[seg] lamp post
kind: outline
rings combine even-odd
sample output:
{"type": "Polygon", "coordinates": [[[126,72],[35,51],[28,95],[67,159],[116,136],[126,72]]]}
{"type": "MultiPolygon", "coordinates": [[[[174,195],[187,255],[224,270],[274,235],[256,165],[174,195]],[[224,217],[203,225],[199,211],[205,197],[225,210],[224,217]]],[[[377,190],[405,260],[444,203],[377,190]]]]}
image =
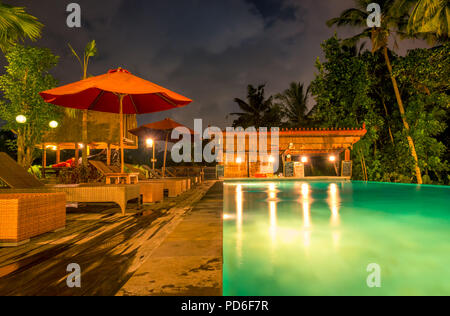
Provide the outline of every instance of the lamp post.
{"type": "MultiPolygon", "coordinates": [[[[56,151],[56,164],[59,164],[60,162],[60,152],[59,147],[58,145],[51,148],[55,151],[56,151]]],[[[60,124],[56,121],[54,120],[50,122],[49,123],[49,127],[52,129],[56,129],[59,125],[60,124]]]]}
{"type": "Polygon", "coordinates": [[[146,142],[147,148],[152,148],[153,150],[153,158],[151,159],[152,165],[152,169],[155,170],[155,165],[156,161],[155,156],[155,144],[153,139],[147,139],[146,142]]]}
{"type": "MultiPolygon", "coordinates": [[[[44,141],[43,148],[42,167],[42,177],[45,178],[46,168],[45,170],[47,163],[47,147],[44,141]]],[[[56,155],[56,163],[59,163],[60,158],[60,154],[58,146],[49,146],[49,148],[50,148],[57,152],[56,155]]],[[[54,121],[49,122],[49,126],[51,129],[55,129],[57,128],[59,124],[58,122],[53,120],[54,121]]]]}

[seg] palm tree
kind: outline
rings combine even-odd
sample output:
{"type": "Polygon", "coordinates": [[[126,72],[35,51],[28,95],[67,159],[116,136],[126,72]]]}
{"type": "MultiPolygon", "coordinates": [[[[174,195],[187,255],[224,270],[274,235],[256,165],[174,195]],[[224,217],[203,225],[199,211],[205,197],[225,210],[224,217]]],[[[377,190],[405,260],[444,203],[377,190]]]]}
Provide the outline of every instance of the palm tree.
{"type": "Polygon", "coordinates": [[[272,108],[273,97],[265,98],[265,85],[261,85],[256,88],[252,85],[249,85],[247,89],[247,101],[241,100],[243,99],[235,98],[234,100],[238,105],[242,112],[236,113],[231,113],[231,115],[239,117],[233,123],[233,127],[241,127],[246,128],[251,127],[255,127],[257,128],[262,127],[263,123],[267,120],[267,116],[273,114],[271,110],[272,108]]]}
{"type": "Polygon", "coordinates": [[[363,28],[362,32],[345,41],[349,43],[355,43],[360,40],[366,38],[370,38],[372,45],[372,52],[382,51],[391,79],[399,110],[406,133],[410,151],[415,163],[414,167],[418,184],[423,184],[417,153],[414,142],[410,134],[410,126],[406,118],[406,114],[403,102],[396,78],[393,74],[393,70],[389,55],[388,42],[391,37],[397,35],[406,36],[405,30],[408,23],[408,15],[409,7],[408,3],[401,3],[397,0],[377,0],[381,7],[381,28],[367,28],[367,19],[370,14],[366,11],[368,4],[374,2],[371,0],[355,0],[356,7],[348,9],[341,13],[340,17],[329,20],[326,25],[330,26],[334,25],[341,26],[352,26],[356,28],[363,28]]]}
{"type": "Polygon", "coordinates": [[[37,40],[40,36],[43,25],[37,19],[37,18],[27,13],[23,7],[14,7],[6,4],[0,3],[0,49],[4,52],[15,43],[26,39],[37,40]]]}
{"type": "Polygon", "coordinates": [[[307,107],[308,103],[309,87],[305,89],[303,83],[291,82],[289,89],[287,89],[282,93],[275,96],[275,99],[279,102],[279,106],[281,107],[284,117],[288,120],[288,124],[293,127],[299,127],[308,125],[309,121],[310,121],[309,116],[310,112],[307,107]]]}
{"type": "MultiPolygon", "coordinates": [[[[82,78],[83,80],[88,78],[88,69],[89,61],[91,57],[95,57],[97,54],[97,49],[96,42],[97,41],[93,40],[88,43],[84,50],[83,59],[81,59],[73,47],[69,43],[68,45],[73,55],[76,57],[80,64],[82,71],[82,78]]],[[[87,129],[88,114],[88,110],[83,110],[82,123],[82,142],[84,146],[82,148],[82,160],[83,166],[87,167],[88,163],[87,156],[87,144],[88,140],[87,129]]],[[[75,112],[78,110],[67,109],[67,114],[72,117],[75,116],[74,110],[75,112]]]]}
{"type": "Polygon", "coordinates": [[[449,25],[450,15],[450,2],[447,0],[402,0],[402,2],[415,4],[415,5],[410,17],[408,27],[408,31],[413,34],[431,34],[439,40],[448,40],[450,37],[450,29],[449,25]]]}

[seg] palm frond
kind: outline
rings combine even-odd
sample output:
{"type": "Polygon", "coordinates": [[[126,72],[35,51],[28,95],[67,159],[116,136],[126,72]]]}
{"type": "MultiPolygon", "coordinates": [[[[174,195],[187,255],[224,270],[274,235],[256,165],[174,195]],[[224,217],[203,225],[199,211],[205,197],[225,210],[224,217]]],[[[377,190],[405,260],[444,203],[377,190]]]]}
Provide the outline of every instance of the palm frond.
{"type": "Polygon", "coordinates": [[[362,10],[355,8],[350,8],[341,13],[339,17],[328,20],[326,24],[330,27],[334,25],[339,26],[359,26],[366,25],[367,17],[368,17],[368,13],[362,10]]]}
{"type": "Polygon", "coordinates": [[[15,7],[1,3],[0,4],[0,50],[5,51],[15,43],[26,39],[35,40],[40,37],[43,26],[37,19],[37,18],[27,13],[23,7],[15,7]]]}

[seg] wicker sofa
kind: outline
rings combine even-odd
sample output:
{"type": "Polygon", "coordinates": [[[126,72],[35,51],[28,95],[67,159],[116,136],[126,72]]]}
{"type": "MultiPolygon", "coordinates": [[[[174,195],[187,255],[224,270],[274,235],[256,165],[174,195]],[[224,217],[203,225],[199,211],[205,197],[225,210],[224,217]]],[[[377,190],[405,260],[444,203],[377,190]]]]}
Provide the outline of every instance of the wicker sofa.
{"type": "Polygon", "coordinates": [[[49,232],[64,228],[66,223],[66,197],[64,193],[58,193],[24,193],[0,194],[0,247],[15,246],[28,242],[30,238],[49,232]]]}

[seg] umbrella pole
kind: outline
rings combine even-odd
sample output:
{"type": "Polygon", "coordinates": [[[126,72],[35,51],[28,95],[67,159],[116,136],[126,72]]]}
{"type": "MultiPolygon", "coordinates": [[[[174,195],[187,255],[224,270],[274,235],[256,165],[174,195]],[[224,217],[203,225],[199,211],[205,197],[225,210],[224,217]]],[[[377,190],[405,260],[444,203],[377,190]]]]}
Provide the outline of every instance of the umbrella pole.
{"type": "Polygon", "coordinates": [[[124,126],[123,117],[123,100],[125,95],[121,94],[119,94],[120,112],[120,140],[121,160],[121,173],[124,173],[124,146],[123,141],[124,137],[123,132],[123,124],[124,126]]]}
{"type": "Polygon", "coordinates": [[[166,135],[165,145],[164,160],[163,171],[162,175],[164,179],[165,178],[166,164],[167,150],[168,144],[169,132],[167,132],[166,135]]]}
{"type": "Polygon", "coordinates": [[[88,139],[87,141],[88,135],[87,127],[88,115],[88,110],[83,110],[82,115],[82,141],[83,145],[82,150],[82,165],[85,167],[89,166],[88,165],[87,152],[87,145],[88,139]]]}

